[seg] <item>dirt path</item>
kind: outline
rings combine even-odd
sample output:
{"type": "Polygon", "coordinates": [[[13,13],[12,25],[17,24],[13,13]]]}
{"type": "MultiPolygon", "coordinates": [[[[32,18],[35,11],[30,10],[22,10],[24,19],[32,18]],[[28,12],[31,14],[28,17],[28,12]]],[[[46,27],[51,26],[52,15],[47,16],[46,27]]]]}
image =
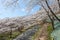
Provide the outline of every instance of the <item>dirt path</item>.
{"type": "Polygon", "coordinates": [[[47,28],[49,24],[48,23],[44,23],[46,24],[43,24],[41,30],[38,32],[40,32],[39,35],[35,40],[48,40],[48,35],[47,28]]]}

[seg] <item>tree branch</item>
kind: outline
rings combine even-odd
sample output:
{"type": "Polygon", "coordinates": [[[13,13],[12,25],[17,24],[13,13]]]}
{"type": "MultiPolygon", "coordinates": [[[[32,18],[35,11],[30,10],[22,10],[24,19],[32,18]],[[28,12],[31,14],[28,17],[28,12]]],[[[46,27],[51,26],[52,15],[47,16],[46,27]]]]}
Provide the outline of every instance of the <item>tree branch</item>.
{"type": "Polygon", "coordinates": [[[56,19],[60,22],[60,20],[54,13],[51,9],[47,1],[45,1],[47,6],[52,14],[53,14],[56,19]]]}

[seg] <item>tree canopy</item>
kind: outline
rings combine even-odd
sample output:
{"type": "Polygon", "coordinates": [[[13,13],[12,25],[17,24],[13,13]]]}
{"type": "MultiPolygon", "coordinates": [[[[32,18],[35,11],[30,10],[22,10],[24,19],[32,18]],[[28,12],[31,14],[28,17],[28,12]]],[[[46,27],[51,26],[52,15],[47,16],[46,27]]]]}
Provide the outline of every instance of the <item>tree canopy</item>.
{"type": "MultiPolygon", "coordinates": [[[[57,14],[60,10],[60,0],[32,0],[26,1],[28,0],[22,0],[25,5],[26,5],[26,11],[27,9],[29,13],[34,7],[38,5],[39,6],[41,6],[40,9],[44,9],[46,12],[48,16],[52,22],[52,26],[53,24],[53,17],[56,18],[60,23],[60,19],[56,16],[56,12],[57,14]],[[51,13],[53,16],[50,16],[51,13]]],[[[7,6],[15,6],[19,4],[20,2],[21,0],[6,0],[5,3],[7,6]]],[[[20,6],[21,5],[19,5],[19,6],[20,6]]],[[[40,11],[40,10],[39,9],[39,11],[40,11]]]]}

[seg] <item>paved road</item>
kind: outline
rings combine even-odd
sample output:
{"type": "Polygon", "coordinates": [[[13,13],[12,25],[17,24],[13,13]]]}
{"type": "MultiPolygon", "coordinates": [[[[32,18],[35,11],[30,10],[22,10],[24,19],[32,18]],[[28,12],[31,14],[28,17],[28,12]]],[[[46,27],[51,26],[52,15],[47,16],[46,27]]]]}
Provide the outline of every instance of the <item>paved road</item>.
{"type": "Polygon", "coordinates": [[[37,32],[40,27],[41,26],[36,26],[38,25],[35,26],[28,30],[23,33],[16,38],[12,40],[31,40],[31,37],[37,32]]]}

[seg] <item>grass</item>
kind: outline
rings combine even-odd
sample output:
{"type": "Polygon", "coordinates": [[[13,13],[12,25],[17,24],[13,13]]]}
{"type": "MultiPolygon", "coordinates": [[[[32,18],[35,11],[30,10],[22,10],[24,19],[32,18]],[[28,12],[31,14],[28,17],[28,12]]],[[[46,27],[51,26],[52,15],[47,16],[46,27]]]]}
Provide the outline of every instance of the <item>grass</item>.
{"type": "Polygon", "coordinates": [[[41,26],[36,33],[32,36],[31,40],[35,40],[35,38],[39,36],[40,32],[39,32],[41,28],[41,26]]]}
{"type": "MultiPolygon", "coordinates": [[[[34,39],[39,36],[37,35],[41,32],[37,32],[34,36],[32,36],[31,40],[36,40],[34,39]]],[[[38,29],[38,31],[39,31],[39,30],[38,29]]]]}
{"type": "MultiPolygon", "coordinates": [[[[48,35],[48,40],[53,40],[52,36],[51,38],[51,33],[53,30],[52,26],[50,24],[47,29],[48,35]]],[[[41,28],[40,29],[39,27],[38,32],[35,33],[33,37],[32,35],[32,40],[35,40],[37,36],[38,39],[38,37],[40,33],[41,32],[39,32],[41,28]]]]}
{"type": "Polygon", "coordinates": [[[8,32],[0,34],[0,40],[12,40],[13,39],[21,33],[17,31],[14,32],[12,32],[12,38],[10,38],[10,33],[8,32]]]}
{"type": "Polygon", "coordinates": [[[53,30],[53,29],[51,25],[49,25],[47,29],[48,35],[48,40],[53,40],[53,37],[52,39],[51,34],[53,30]]]}
{"type": "Polygon", "coordinates": [[[27,31],[23,29],[23,30],[20,31],[22,32],[16,31],[12,32],[11,39],[10,36],[10,32],[7,32],[0,34],[0,40],[12,40],[25,31],[27,31]]]}
{"type": "MultiPolygon", "coordinates": [[[[31,27],[27,29],[23,29],[21,33],[18,31],[16,31],[12,32],[12,38],[10,38],[10,36],[9,32],[4,33],[0,34],[0,40],[12,40],[22,33],[29,29],[30,29],[34,26],[31,26],[31,27]]],[[[52,40],[54,38],[51,37],[51,33],[53,30],[51,25],[49,25],[47,29],[48,35],[48,40],[52,40]]],[[[37,32],[33,35],[31,40],[35,40],[35,38],[39,36],[40,32],[39,32],[41,28],[42,27],[40,27],[37,32]]]]}
{"type": "Polygon", "coordinates": [[[0,34],[0,40],[12,40],[22,33],[29,29],[30,29],[34,26],[32,26],[27,29],[22,29],[21,32],[17,31],[12,32],[12,38],[10,38],[10,32],[7,32],[0,34]]]}

